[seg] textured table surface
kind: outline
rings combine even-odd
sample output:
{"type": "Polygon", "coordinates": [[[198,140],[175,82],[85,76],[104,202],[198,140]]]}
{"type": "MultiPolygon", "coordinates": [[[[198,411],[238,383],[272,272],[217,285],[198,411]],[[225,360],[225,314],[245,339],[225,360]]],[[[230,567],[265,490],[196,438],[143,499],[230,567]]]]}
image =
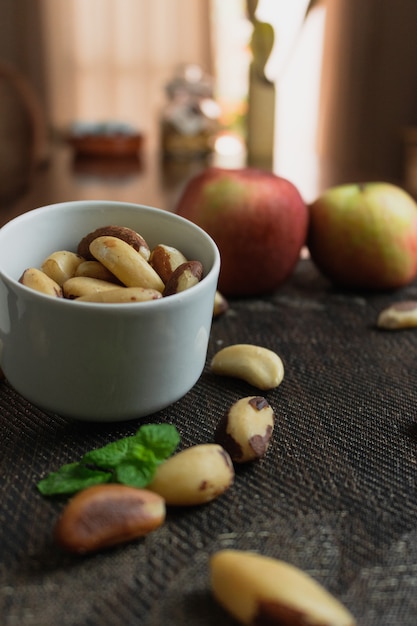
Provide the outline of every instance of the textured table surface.
{"type": "Polygon", "coordinates": [[[145,538],[108,551],[81,558],[64,555],[52,543],[52,528],[64,502],[40,496],[35,483],[50,471],[81,456],[85,451],[136,431],[141,421],[104,425],[69,422],[56,415],[48,415],[24,401],[4,380],[0,385],[0,622],[5,626],[119,626],[143,624],[147,626],[225,626],[235,624],[212,600],[208,582],[208,559],[214,551],[226,547],[254,550],[286,560],[310,573],[348,606],[361,626],[415,626],[417,610],[417,433],[416,410],[417,384],[417,330],[389,332],[375,329],[378,312],[393,301],[417,298],[417,283],[397,292],[380,294],[346,293],[331,288],[307,261],[301,261],[291,280],[268,298],[231,300],[229,312],[213,322],[207,364],[218,349],[229,344],[244,342],[267,346],[280,354],[285,366],[285,379],[277,389],[263,394],[241,381],[215,377],[207,366],[196,386],[182,400],[143,421],[175,423],[181,434],[181,447],[212,441],[216,424],[230,404],[244,395],[264,395],[276,411],[276,428],[266,458],[237,470],[233,487],[210,505],[169,511],[164,526],[145,538]]]}

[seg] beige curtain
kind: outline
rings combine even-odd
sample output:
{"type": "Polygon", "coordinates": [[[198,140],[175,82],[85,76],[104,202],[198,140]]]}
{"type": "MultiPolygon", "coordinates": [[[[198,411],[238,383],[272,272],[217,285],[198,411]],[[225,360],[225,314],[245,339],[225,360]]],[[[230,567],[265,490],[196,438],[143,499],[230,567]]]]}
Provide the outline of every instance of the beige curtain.
{"type": "Polygon", "coordinates": [[[404,127],[417,124],[417,2],[413,0],[327,0],[327,20],[325,32],[322,86],[318,139],[318,150],[321,167],[320,187],[356,180],[386,179],[402,185],[404,181],[404,127]]]}
{"type": "Polygon", "coordinates": [[[148,132],[154,129],[159,111],[164,103],[164,84],[180,63],[197,63],[207,71],[211,71],[209,5],[209,0],[38,0],[42,16],[45,66],[48,83],[50,118],[54,127],[61,128],[76,120],[91,121],[116,120],[133,124],[152,139],[156,134],[148,132]]]}

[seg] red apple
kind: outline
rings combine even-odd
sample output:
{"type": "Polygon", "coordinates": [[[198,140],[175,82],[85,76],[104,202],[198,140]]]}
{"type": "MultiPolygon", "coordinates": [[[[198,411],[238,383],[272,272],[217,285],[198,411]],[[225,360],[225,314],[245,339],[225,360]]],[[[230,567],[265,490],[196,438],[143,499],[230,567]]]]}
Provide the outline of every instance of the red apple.
{"type": "Polygon", "coordinates": [[[308,224],[308,209],[296,187],[291,182],[272,173],[254,168],[228,169],[209,167],[189,180],[177,203],[176,212],[194,222],[206,231],[218,245],[221,257],[221,266],[218,288],[225,296],[249,296],[269,293],[276,289],[292,272],[299,258],[301,248],[305,244],[308,224]]]}
{"type": "Polygon", "coordinates": [[[413,198],[401,188],[391,184],[382,182],[342,185],[328,189],[320,195],[310,207],[310,217],[308,239],[308,246],[312,259],[323,274],[335,284],[343,287],[374,290],[382,290],[398,288],[409,284],[417,275],[417,205],[413,198]]]}

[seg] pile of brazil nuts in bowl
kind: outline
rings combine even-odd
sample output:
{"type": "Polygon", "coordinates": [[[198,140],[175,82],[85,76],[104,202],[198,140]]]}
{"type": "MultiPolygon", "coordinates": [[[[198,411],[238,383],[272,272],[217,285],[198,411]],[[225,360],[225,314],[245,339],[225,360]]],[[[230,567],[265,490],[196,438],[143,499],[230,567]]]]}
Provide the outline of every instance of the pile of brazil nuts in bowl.
{"type": "Polygon", "coordinates": [[[111,225],[98,228],[87,234],[79,241],[76,251],[60,250],[51,253],[42,263],[40,268],[32,267],[26,269],[19,279],[20,283],[39,292],[55,297],[87,302],[110,303],[128,303],[155,300],[181,292],[197,284],[203,278],[203,267],[201,261],[187,259],[181,251],[164,243],[158,244],[151,250],[147,242],[139,233],[128,227],[116,225],[111,225]]]}

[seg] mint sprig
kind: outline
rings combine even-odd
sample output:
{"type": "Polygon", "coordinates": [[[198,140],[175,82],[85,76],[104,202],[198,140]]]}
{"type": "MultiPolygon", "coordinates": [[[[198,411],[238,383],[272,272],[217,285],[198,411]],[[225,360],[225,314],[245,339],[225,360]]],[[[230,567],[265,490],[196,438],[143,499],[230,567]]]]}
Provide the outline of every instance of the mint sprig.
{"type": "Polygon", "coordinates": [[[38,482],[37,486],[42,495],[48,496],[55,495],[70,495],[90,486],[112,482],[119,483],[139,488],[146,487],[152,480],[158,466],[162,462],[172,454],[178,446],[180,439],[177,429],[171,424],[146,424],[139,428],[135,435],[124,438],[108,444],[103,447],[89,451],[77,462],[64,465],[59,469],[38,482]]]}

